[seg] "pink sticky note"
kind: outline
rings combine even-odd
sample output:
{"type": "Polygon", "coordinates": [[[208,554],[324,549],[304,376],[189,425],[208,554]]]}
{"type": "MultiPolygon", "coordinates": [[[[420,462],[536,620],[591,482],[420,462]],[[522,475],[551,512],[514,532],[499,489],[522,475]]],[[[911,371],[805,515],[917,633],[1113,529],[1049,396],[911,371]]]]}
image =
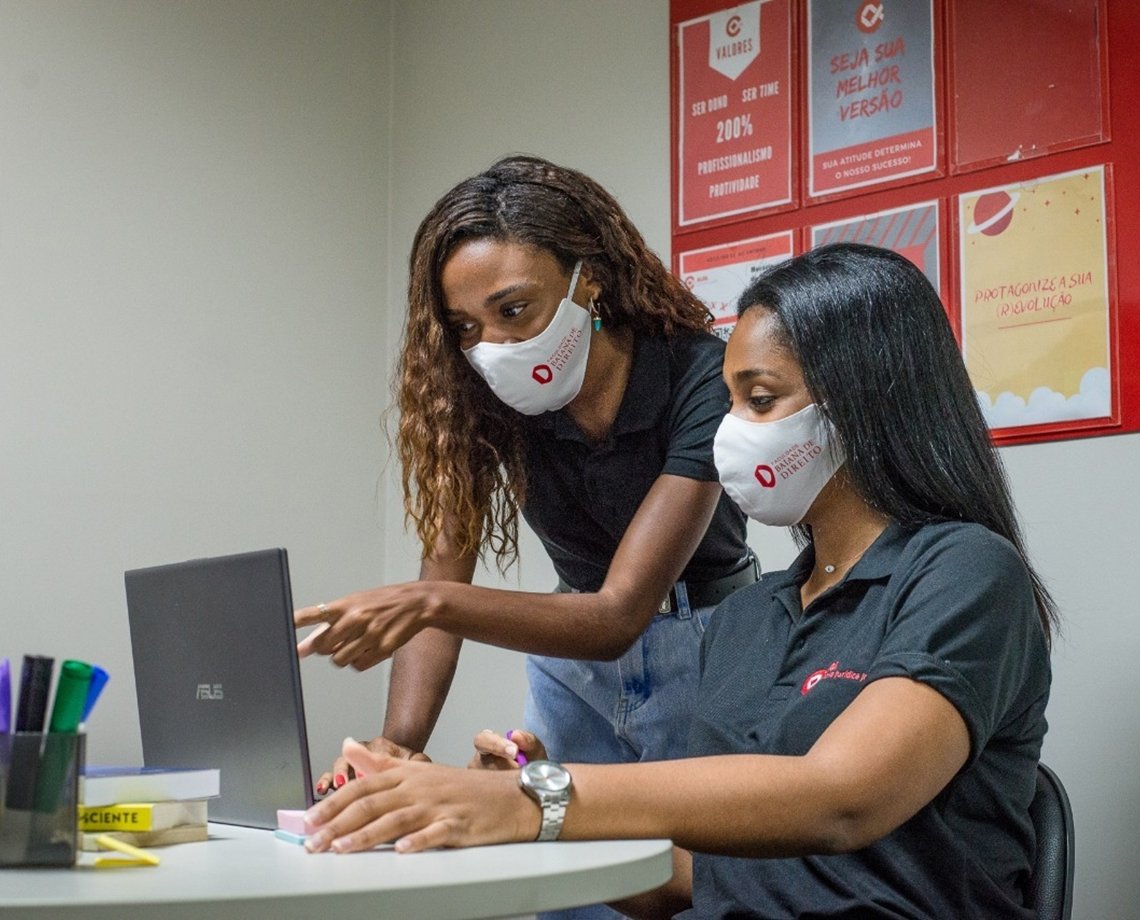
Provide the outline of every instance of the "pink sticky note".
{"type": "Polygon", "coordinates": [[[305,810],[277,809],[277,828],[293,834],[302,835],[306,833],[304,822],[305,810]]]}

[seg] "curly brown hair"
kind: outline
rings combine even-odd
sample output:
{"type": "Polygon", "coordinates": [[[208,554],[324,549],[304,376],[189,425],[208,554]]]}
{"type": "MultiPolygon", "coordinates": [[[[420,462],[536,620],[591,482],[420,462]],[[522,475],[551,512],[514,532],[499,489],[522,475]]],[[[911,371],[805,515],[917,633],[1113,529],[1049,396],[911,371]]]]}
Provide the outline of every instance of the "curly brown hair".
{"type": "Polygon", "coordinates": [[[707,329],[711,318],[706,308],[663,264],[609,193],[586,175],[532,156],[511,156],[455,186],[436,203],[417,229],[409,262],[408,319],[394,382],[400,415],[397,432],[406,522],[414,521],[425,556],[431,553],[446,528],[451,551],[481,556],[489,545],[502,572],[517,558],[518,509],[526,490],[522,416],[499,400],[462,356],[457,336],[446,321],[441,276],[445,262],[462,243],[484,238],[533,246],[552,254],[568,274],[579,259],[602,289],[597,307],[605,326],[664,336],[707,329]]]}

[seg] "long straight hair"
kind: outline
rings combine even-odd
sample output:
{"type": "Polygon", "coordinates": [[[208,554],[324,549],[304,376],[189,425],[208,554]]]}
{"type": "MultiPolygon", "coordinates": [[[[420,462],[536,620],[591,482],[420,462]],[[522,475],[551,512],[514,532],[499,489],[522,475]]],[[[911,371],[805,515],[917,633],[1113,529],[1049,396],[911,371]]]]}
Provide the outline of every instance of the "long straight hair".
{"type": "MultiPolygon", "coordinates": [[[[1015,547],[1027,567],[1047,641],[1060,622],[1055,603],[1029,561],[1002,463],[992,442],[940,298],[922,271],[893,251],[859,244],[842,243],[821,247],[779,265],[754,281],[739,298],[740,315],[759,305],[777,317],[777,335],[798,361],[813,399],[834,426],[845,449],[847,471],[855,488],[873,508],[907,528],[946,520],[976,522],[1005,538],[1015,547]]],[[[800,539],[811,539],[806,529],[799,530],[800,539]]]]}

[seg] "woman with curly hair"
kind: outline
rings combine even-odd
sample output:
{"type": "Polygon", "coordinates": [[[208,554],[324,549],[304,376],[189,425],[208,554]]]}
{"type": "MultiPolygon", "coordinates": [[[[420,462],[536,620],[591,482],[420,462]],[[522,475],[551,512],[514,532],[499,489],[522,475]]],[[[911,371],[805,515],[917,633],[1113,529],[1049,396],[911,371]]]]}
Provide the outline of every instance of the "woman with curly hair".
{"type": "MultiPolygon", "coordinates": [[[[327,624],[300,643],[301,653],[329,654],[336,665],[365,669],[395,654],[383,735],[372,747],[407,754],[423,751],[450,687],[463,637],[528,653],[529,691],[524,722],[561,758],[611,762],[664,759],[682,754],[697,671],[699,642],[712,607],[736,588],[755,581],[758,567],[745,542],[745,516],[723,495],[712,460],[712,440],[728,397],[720,374],[724,344],[708,331],[708,310],[661,263],[611,195],[584,174],[532,157],[515,155],[460,183],[439,200],[417,230],[410,259],[408,322],[398,367],[399,445],[407,521],[413,521],[424,552],[419,581],[369,590],[297,612],[296,625],[327,624]],[[519,512],[547,549],[560,582],[550,595],[471,586],[476,563],[490,549],[501,571],[516,559],[519,512]]],[[[344,784],[352,773],[342,759],[317,782],[320,793],[344,784]]]]}

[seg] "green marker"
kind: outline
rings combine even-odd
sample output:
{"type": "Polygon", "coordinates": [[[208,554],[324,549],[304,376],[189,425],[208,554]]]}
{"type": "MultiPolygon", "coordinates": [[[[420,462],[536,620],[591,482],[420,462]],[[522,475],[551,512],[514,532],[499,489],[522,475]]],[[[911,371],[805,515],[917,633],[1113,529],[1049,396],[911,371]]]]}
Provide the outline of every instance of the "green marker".
{"type": "Polygon", "coordinates": [[[36,783],[34,810],[40,813],[33,825],[29,842],[29,851],[36,850],[36,856],[28,861],[51,864],[65,858],[70,847],[70,862],[74,862],[75,840],[75,814],[70,813],[61,818],[56,812],[61,799],[68,802],[71,797],[64,795],[65,788],[76,782],[75,770],[79,768],[76,758],[79,739],[76,733],[81,719],[92,674],[92,666],[82,661],[67,660],[62,663],[49,724],[49,733],[43,740],[42,760],[36,783]]]}
{"type": "Polygon", "coordinates": [[[74,733],[79,728],[93,671],[92,665],[76,660],[65,660],[62,665],[49,725],[49,733],[74,733]]]}

